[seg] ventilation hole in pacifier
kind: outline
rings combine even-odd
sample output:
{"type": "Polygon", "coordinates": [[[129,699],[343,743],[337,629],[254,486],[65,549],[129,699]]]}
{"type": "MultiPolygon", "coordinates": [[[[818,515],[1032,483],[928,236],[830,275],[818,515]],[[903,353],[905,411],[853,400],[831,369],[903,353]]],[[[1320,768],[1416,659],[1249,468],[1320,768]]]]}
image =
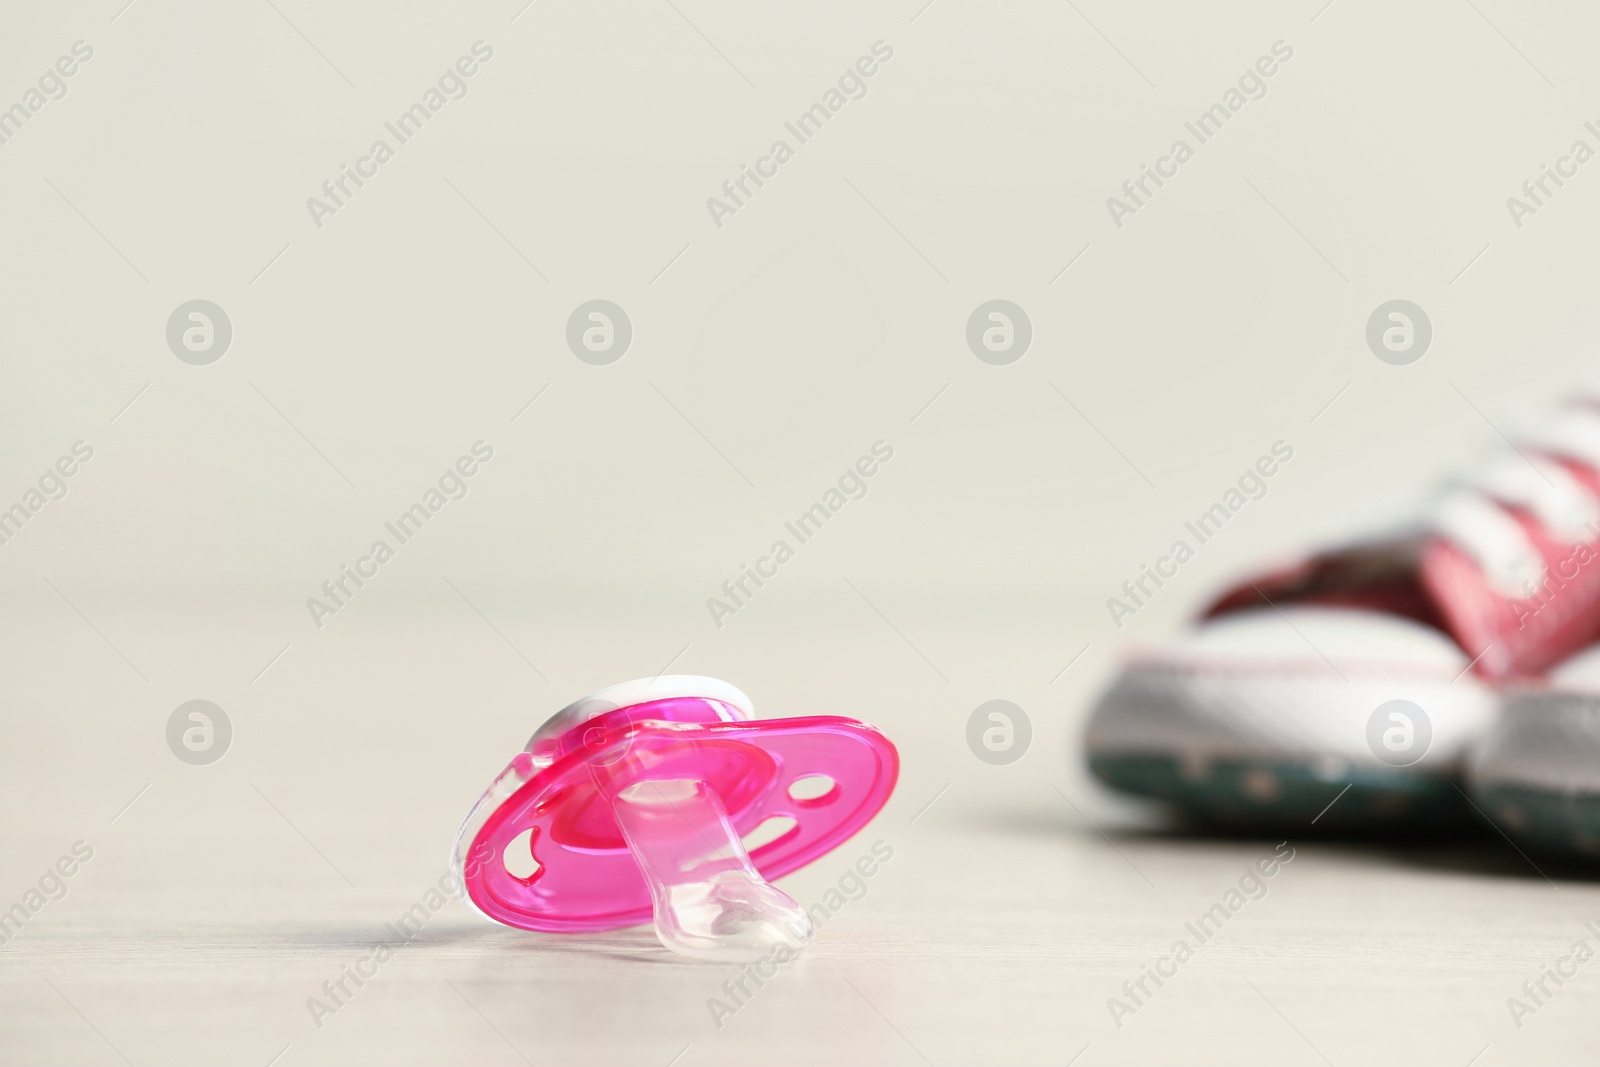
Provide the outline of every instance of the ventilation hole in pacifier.
{"type": "Polygon", "coordinates": [[[507,872],[515,878],[526,880],[530,878],[541,869],[541,865],[533,856],[531,847],[533,830],[525,830],[510,841],[503,850],[502,861],[507,872]]]}
{"type": "Polygon", "coordinates": [[[747,852],[752,852],[786,837],[795,832],[797,828],[797,820],[789,816],[770,816],[741,838],[742,842],[747,852]]]}
{"type": "Polygon", "coordinates": [[[813,774],[796,779],[789,787],[788,793],[791,798],[808,806],[818,806],[834,799],[838,791],[838,786],[834,779],[824,774],[813,774]]]}

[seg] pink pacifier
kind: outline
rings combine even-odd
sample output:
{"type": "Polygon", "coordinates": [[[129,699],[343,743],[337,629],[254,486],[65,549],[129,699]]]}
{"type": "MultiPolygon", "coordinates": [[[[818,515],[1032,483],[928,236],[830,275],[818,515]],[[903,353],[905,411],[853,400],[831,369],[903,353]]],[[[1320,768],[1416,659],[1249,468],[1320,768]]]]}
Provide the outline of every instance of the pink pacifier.
{"type": "Polygon", "coordinates": [[[811,938],[807,911],[769,882],[808,864],[853,836],[883,807],[897,782],[898,754],[891,741],[866,723],[842,717],[818,716],[755,721],[749,697],[724,681],[696,676],[670,676],[615,685],[565,707],[543,725],[473,806],[457,837],[452,861],[470,902],[491,920],[541,932],[590,932],[641,924],[652,918],[659,941],[673,951],[704,959],[750,960],[784,944],[796,950],[811,938]],[[748,851],[742,839],[773,818],[793,825],[748,851]]]}

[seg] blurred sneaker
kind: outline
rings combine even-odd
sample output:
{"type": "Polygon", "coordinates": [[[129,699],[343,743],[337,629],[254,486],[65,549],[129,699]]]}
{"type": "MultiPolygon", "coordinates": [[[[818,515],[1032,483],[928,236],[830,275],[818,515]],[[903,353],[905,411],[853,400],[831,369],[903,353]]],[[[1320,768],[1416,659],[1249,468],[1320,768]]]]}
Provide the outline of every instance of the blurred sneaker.
{"type": "Polygon", "coordinates": [[[1456,784],[1469,747],[1484,735],[1496,714],[1500,684],[1544,671],[1600,636],[1600,484],[1600,400],[1567,405],[1518,448],[1492,459],[1475,476],[1449,485],[1430,521],[1411,532],[1329,551],[1241,584],[1216,601],[1193,631],[1129,658],[1093,712],[1085,739],[1091,771],[1105,783],[1123,791],[1169,801],[1203,818],[1227,822],[1363,825],[1384,821],[1466,821],[1471,812],[1456,784]]]}
{"type": "Polygon", "coordinates": [[[1533,849],[1576,854],[1592,860],[1600,857],[1600,644],[1584,650],[1554,670],[1545,683],[1517,686],[1506,694],[1501,715],[1469,760],[1468,774],[1474,796],[1486,817],[1503,832],[1533,849]]]}

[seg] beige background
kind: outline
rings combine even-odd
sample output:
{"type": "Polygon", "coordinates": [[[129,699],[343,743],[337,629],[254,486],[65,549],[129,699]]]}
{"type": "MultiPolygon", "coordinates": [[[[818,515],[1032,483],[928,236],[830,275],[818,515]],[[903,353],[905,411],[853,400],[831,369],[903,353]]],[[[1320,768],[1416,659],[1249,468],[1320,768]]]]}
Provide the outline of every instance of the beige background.
{"type": "Polygon", "coordinates": [[[81,438],[96,455],[0,552],[6,745],[0,749],[0,908],[81,838],[96,855],[0,954],[0,1057],[16,1063],[568,1063],[1042,1063],[1235,1062],[1508,1064],[1577,1056],[1591,1045],[1598,979],[1585,971],[1518,1031],[1504,1001],[1600,919],[1600,893],[1581,880],[1546,881],[1500,842],[1299,843],[1296,861],[1139,1015],[1114,1029],[1104,1003],[1277,842],[1171,838],[1085,780],[1074,748],[1085,705],[1125,643],[1167,634],[1224,575],[1271,552],[1403,514],[1431,485],[1590,374],[1600,163],[1587,166],[1519,231],[1504,203],[1600,116],[1596,12],[1577,3],[1077,4],[717,4],[703,0],[459,5],[116,1],[8,9],[0,21],[0,107],[16,102],[79,39],[95,54],[0,152],[1,507],[81,438]],[[797,965],[720,1031],[704,1007],[727,973],[666,958],[646,930],[562,940],[491,928],[454,903],[339,1015],[314,1028],[304,1002],[426,890],[476,792],[544,717],[583,692],[669,667],[738,683],[768,715],[839,711],[876,721],[902,746],[902,786],[875,826],[785,886],[807,904],[879,837],[897,856],[797,965]],[[1103,603],[1279,439],[1296,454],[1255,501],[1120,633],[1103,603]],[[345,609],[316,629],[304,603],[480,438],[496,457],[345,609]],[[704,603],[881,438],[895,457],[738,615],[715,628],[704,603]],[[304,203],[480,39],[495,56],[337,215],[315,228],[304,203]],[[1279,39],[1295,52],[1253,100],[1120,230],[1104,204],[1279,39]],[[895,56],[736,216],[715,227],[704,203],[881,39],[895,56]],[[966,716],[993,697],[1018,701],[1034,719],[1033,751],[1010,767],[984,766],[964,746],[966,716]],[[191,768],[166,750],[167,716],[195,697],[227,709],[235,739],[220,763],[191,768]],[[1389,367],[1363,341],[1371,310],[1399,297],[1425,308],[1436,336],[1420,363],[1389,367]],[[566,350],[567,316],[593,297],[625,307],[635,336],[623,360],[596,368],[566,350]],[[994,297],[1026,308],[1035,340],[1013,366],[982,364],[965,346],[967,316],[994,297]],[[235,337],[220,362],[191,367],[166,348],[167,316],[195,297],[225,308],[235,337]]]}

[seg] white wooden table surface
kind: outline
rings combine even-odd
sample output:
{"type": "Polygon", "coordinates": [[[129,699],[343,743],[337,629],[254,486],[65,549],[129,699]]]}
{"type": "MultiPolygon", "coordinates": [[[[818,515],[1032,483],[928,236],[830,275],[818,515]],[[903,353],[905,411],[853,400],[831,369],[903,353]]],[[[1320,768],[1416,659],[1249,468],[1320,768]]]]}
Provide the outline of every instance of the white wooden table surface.
{"type": "Polygon", "coordinates": [[[1056,618],[897,608],[928,664],[857,601],[696,641],[673,669],[721,674],[749,688],[761,713],[850,712],[880,724],[901,747],[904,773],[891,804],[861,836],[781,884],[804,904],[822,901],[854,860],[881,839],[894,854],[820,932],[808,951],[720,1021],[709,1006],[738,969],[674,959],[642,928],[589,937],[540,936],[493,926],[452,900],[334,1013],[315,1019],[307,1001],[374,945],[441,873],[456,824],[483,784],[547,713],[588,688],[658,669],[681,645],[681,621],[616,609],[518,614],[511,605],[484,605],[506,642],[457,602],[373,611],[333,632],[301,634],[263,676],[249,681],[285,642],[282,631],[215,604],[155,617],[105,598],[80,606],[106,641],[60,601],[40,598],[6,617],[7,738],[0,773],[8,831],[0,852],[0,893],[9,907],[81,839],[94,854],[0,951],[0,1060],[31,1064],[622,1064],[1237,1064],[1492,1064],[1584,1062],[1592,1054],[1600,965],[1583,968],[1517,1028],[1506,1001],[1600,923],[1600,887],[1551,872],[1550,882],[1497,837],[1374,844],[1293,840],[1294,859],[1162,985],[1117,1026],[1107,1002],[1160,957],[1278,841],[1197,839],[1163,832],[1088,784],[1070,744],[1107,655],[1094,650],[1052,686],[1068,624],[1056,618]],[[1018,701],[1034,719],[1034,746],[1018,764],[991,768],[967,752],[962,732],[970,710],[995,695],[1018,701]],[[211,766],[186,766],[167,750],[163,730],[172,708],[199,696],[224,706],[235,729],[229,753],[211,766]],[[962,673],[946,683],[930,667],[958,651],[990,679],[1016,678],[1005,691],[962,673]]]}

